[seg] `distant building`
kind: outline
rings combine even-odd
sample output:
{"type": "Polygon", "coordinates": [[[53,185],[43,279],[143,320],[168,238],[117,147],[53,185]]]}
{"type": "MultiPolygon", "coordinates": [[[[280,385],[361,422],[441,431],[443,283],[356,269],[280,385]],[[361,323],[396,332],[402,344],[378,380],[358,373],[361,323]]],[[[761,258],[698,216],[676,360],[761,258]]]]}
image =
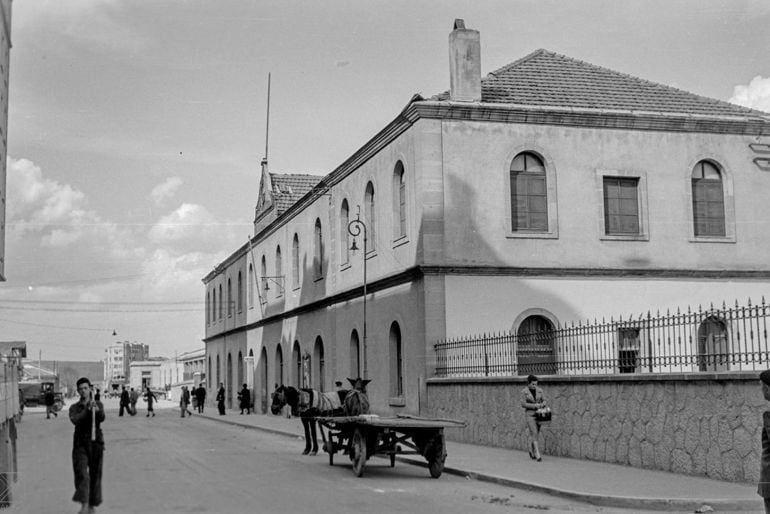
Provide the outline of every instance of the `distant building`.
{"type": "Polygon", "coordinates": [[[164,361],[162,360],[146,360],[144,361],[135,361],[130,364],[129,382],[127,384],[127,388],[133,388],[141,392],[148,386],[153,390],[165,390],[161,380],[161,367],[164,361]]]}
{"type": "Polygon", "coordinates": [[[120,386],[128,383],[130,379],[130,363],[137,361],[149,360],[149,345],[138,343],[131,343],[127,341],[116,343],[110,346],[105,349],[106,356],[104,362],[104,379],[106,383],[106,389],[111,390],[117,390],[120,386]]]}
{"type": "Polygon", "coordinates": [[[205,348],[204,348],[183,353],[173,358],[166,359],[161,363],[160,370],[160,382],[164,389],[168,392],[169,398],[177,398],[182,386],[192,387],[196,387],[205,380],[205,348]]]}

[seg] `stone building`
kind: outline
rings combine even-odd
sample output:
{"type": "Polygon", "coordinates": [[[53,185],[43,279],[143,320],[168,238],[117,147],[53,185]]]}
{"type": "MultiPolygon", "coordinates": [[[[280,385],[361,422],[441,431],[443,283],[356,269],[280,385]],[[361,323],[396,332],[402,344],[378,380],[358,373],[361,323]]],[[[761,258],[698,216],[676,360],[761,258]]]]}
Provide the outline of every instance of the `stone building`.
{"type": "Polygon", "coordinates": [[[545,50],[537,50],[482,77],[480,35],[458,20],[449,37],[450,89],[426,99],[416,94],[391,122],[324,178],[271,173],[263,161],[254,236],[204,277],[206,305],[206,358],[209,390],[224,382],[231,405],[239,383],[252,382],[263,409],[274,384],[281,383],[327,389],[346,376],[368,375],[373,411],[384,414],[424,412],[427,382],[435,374],[435,341],[488,331],[547,331],[574,320],[761,296],[769,290],[770,208],[764,192],[769,189],[770,115],[637,78],[545,50]],[[359,218],[367,230],[354,238],[348,225],[359,218]]]}

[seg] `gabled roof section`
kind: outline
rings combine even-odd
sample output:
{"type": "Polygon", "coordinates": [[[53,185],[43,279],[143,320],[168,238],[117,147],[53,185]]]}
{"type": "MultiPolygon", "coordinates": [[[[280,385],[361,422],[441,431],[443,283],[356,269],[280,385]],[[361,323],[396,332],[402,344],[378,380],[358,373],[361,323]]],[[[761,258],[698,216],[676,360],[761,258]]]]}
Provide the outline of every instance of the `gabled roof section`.
{"type": "MultiPolygon", "coordinates": [[[[491,73],[482,79],[482,102],[489,103],[565,108],[713,116],[768,117],[767,113],[708,98],[671,87],[641,79],[543,49],[540,49],[491,73]]],[[[434,96],[431,100],[449,100],[449,93],[445,92],[434,96]]]]}
{"type": "Polygon", "coordinates": [[[275,207],[277,216],[280,216],[297,201],[319,184],[323,178],[322,176],[306,174],[287,174],[269,173],[272,187],[271,193],[275,207]]]}

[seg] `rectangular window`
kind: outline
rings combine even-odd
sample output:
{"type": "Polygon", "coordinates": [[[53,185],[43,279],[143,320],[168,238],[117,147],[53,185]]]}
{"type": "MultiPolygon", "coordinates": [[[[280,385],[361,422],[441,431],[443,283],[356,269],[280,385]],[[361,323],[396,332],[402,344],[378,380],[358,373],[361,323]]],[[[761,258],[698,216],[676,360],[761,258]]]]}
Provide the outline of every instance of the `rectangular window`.
{"type": "Polygon", "coordinates": [[[603,177],[603,184],[605,234],[610,235],[640,235],[638,187],[639,178],[603,177]]]}
{"type": "Polygon", "coordinates": [[[725,236],[724,201],[721,181],[717,181],[704,179],[693,179],[692,184],[693,198],[694,232],[695,236],[725,236]]]}
{"type": "Polygon", "coordinates": [[[632,373],[636,372],[639,365],[640,337],[640,330],[637,328],[620,328],[618,331],[618,363],[619,373],[632,373]]]}
{"type": "Polygon", "coordinates": [[[512,216],[512,231],[548,231],[548,224],[546,180],[545,174],[510,172],[512,216]]]}

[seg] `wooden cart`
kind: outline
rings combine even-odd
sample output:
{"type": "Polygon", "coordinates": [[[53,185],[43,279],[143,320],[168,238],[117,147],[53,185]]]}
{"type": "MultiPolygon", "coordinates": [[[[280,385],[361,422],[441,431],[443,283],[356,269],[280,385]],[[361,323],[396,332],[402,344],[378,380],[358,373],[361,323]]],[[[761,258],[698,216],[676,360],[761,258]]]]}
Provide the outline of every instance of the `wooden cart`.
{"type": "Polygon", "coordinates": [[[349,454],[355,476],[362,476],[365,464],[369,457],[376,454],[389,456],[391,468],[395,465],[396,454],[421,454],[427,461],[430,474],[433,478],[438,478],[443,471],[447,453],[443,428],[448,427],[464,427],[465,423],[457,420],[433,419],[402,415],[394,417],[381,417],[374,415],[360,415],[341,417],[318,417],[324,450],[329,454],[329,464],[333,466],[335,453],[349,454]]]}

